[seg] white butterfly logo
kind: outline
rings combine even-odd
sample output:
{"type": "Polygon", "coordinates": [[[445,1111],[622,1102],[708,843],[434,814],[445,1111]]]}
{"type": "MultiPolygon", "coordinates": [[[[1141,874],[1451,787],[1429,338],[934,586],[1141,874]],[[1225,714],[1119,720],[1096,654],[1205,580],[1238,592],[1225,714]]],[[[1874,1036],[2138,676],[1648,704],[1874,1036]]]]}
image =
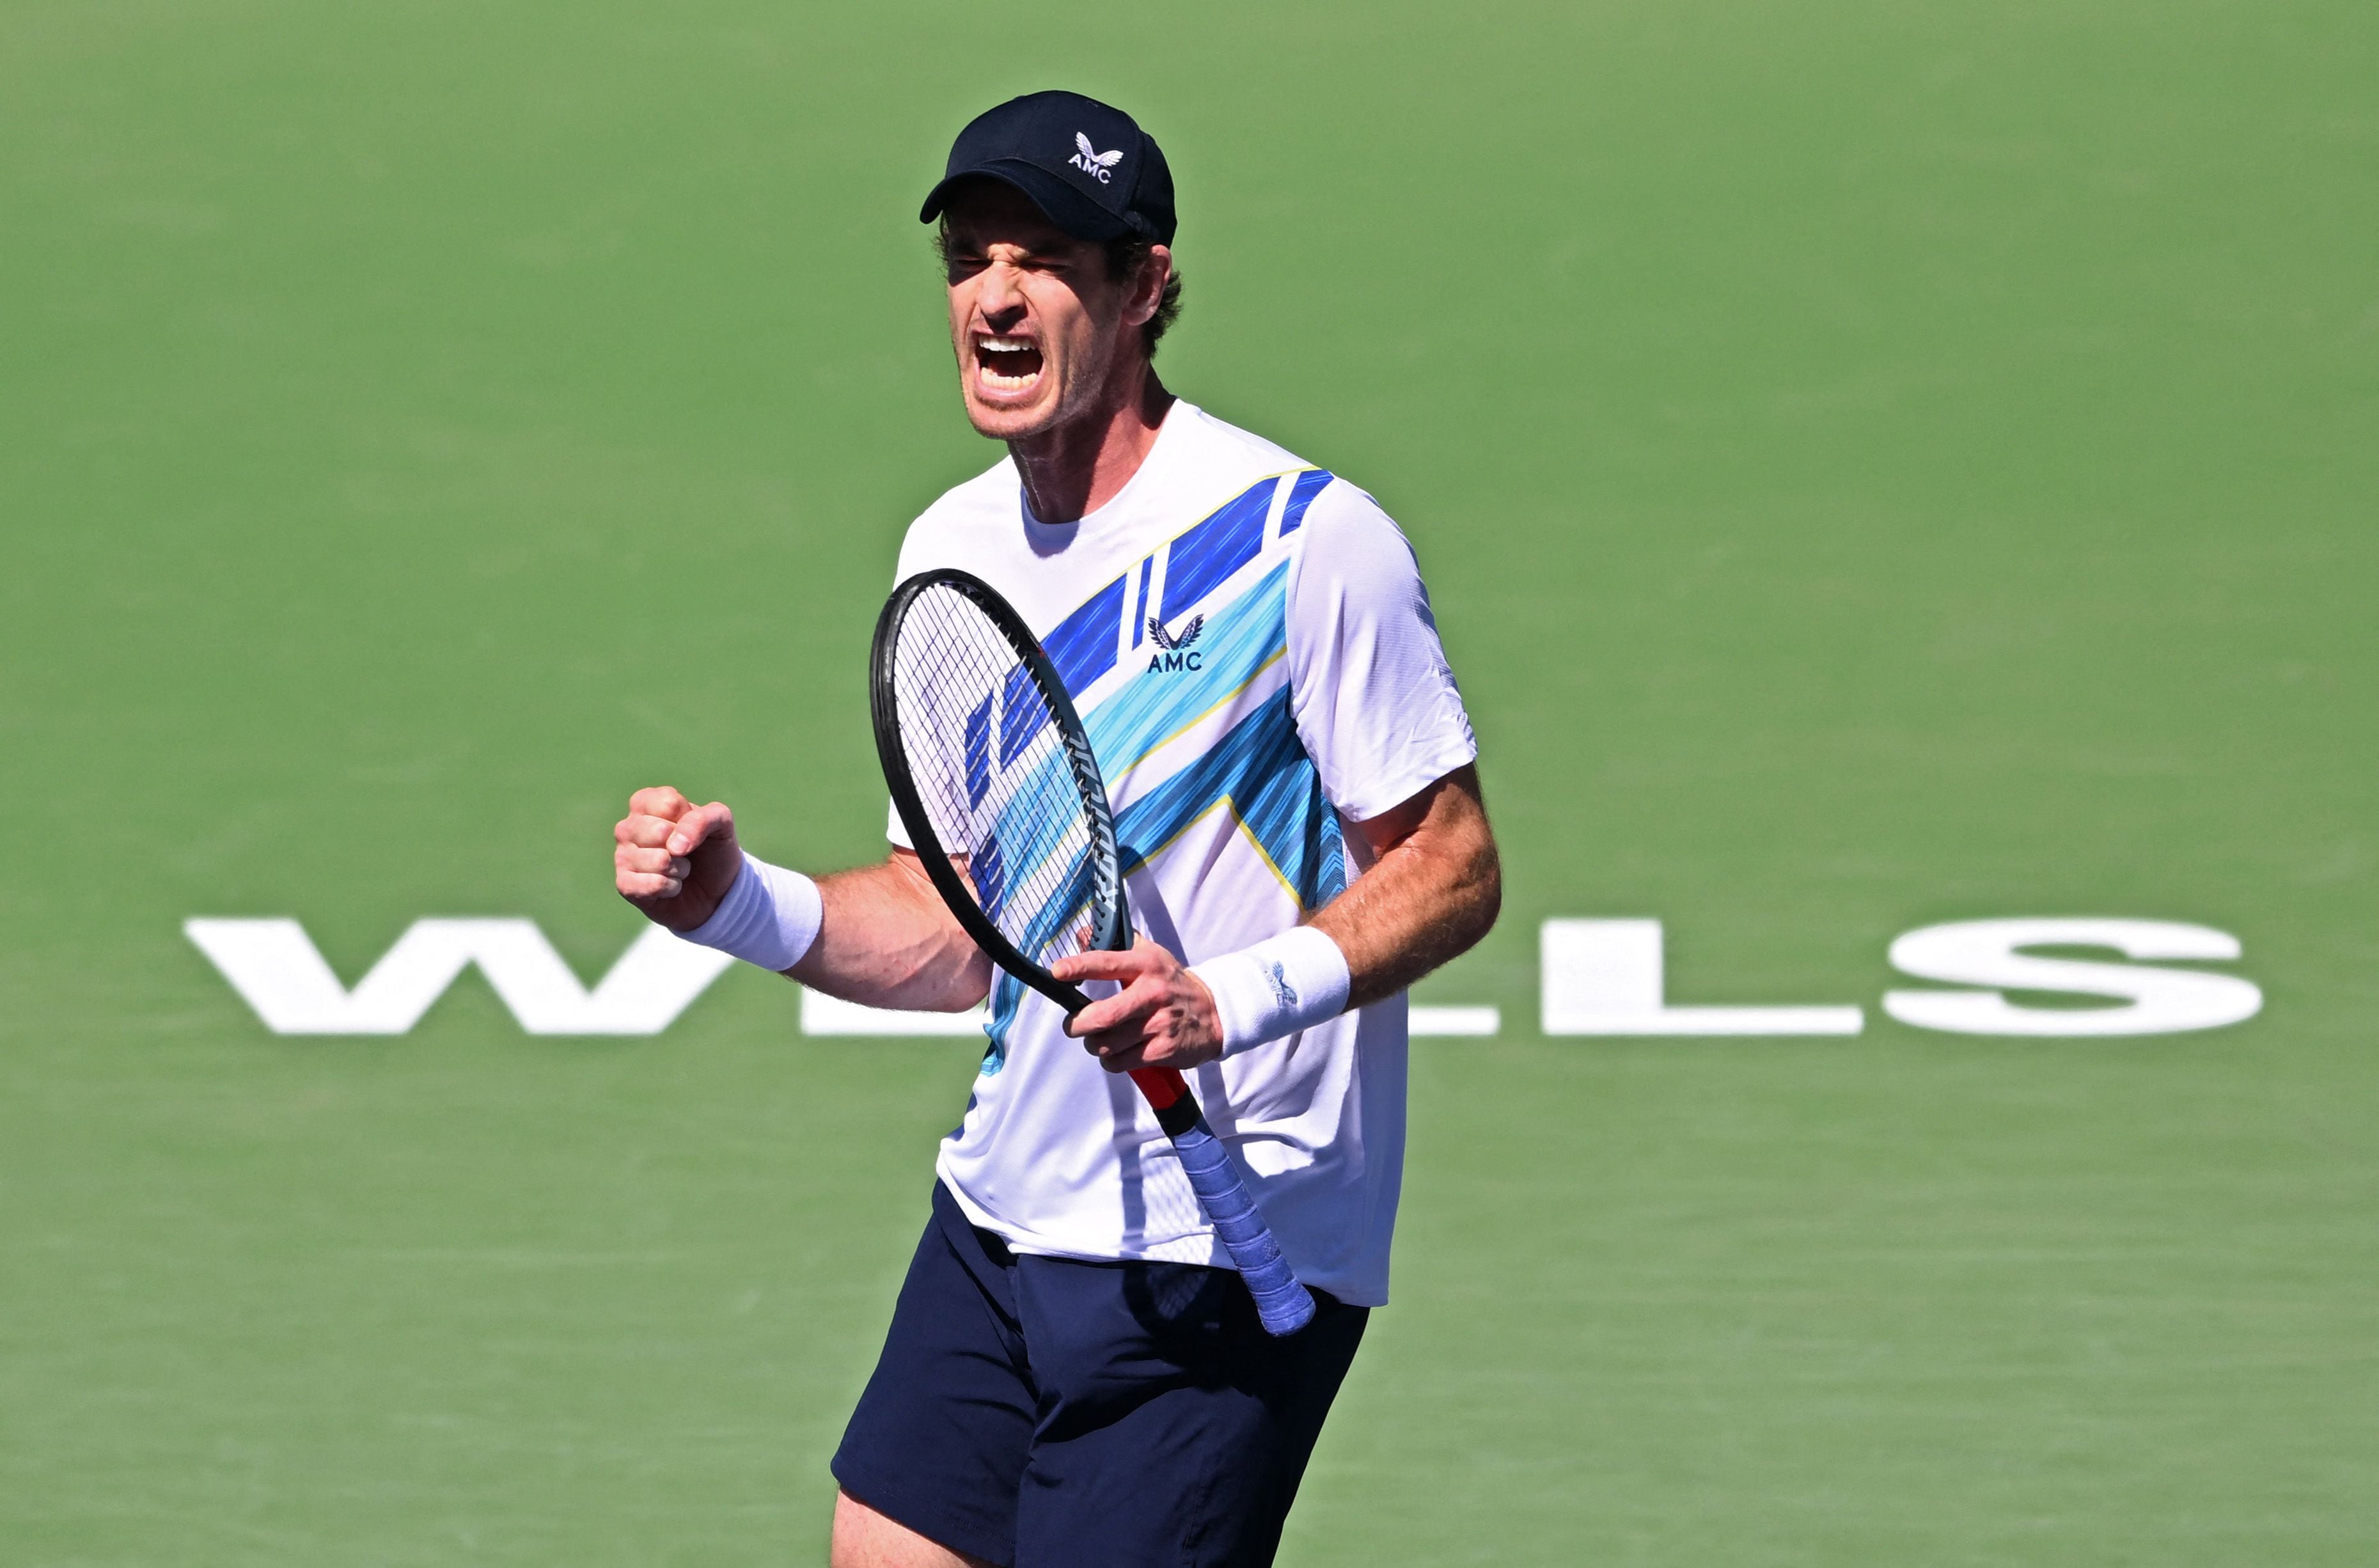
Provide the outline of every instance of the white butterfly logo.
{"type": "Polygon", "coordinates": [[[1078,131],[1076,135],[1078,153],[1068,161],[1069,164],[1081,169],[1102,183],[1111,182],[1113,169],[1124,155],[1121,148],[1103,152],[1095,151],[1094,145],[1087,136],[1078,131]]]}

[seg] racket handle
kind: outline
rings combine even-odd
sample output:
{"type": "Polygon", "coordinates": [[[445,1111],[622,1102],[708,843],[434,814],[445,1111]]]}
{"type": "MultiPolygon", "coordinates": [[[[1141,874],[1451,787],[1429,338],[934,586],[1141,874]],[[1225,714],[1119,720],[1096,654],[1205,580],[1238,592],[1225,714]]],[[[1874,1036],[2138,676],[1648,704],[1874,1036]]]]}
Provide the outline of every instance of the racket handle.
{"type": "Polygon", "coordinates": [[[1316,1309],[1311,1295],[1298,1280],[1244,1184],[1225,1143],[1213,1133],[1185,1080],[1172,1069],[1144,1069],[1131,1074],[1171,1139],[1186,1177],[1252,1297],[1262,1327],[1274,1337],[1295,1333],[1311,1321],[1316,1309]]]}

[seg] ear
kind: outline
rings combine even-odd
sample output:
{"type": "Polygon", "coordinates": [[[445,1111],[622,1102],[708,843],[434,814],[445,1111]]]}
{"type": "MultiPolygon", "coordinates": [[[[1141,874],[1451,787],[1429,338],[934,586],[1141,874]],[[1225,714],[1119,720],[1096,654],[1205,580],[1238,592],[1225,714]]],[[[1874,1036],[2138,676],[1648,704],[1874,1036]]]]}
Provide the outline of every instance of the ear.
{"type": "Polygon", "coordinates": [[[1139,272],[1130,282],[1130,292],[1123,316],[1126,324],[1135,326],[1143,324],[1154,316],[1162,297],[1163,288],[1171,272],[1171,255],[1168,246],[1157,245],[1152,247],[1139,272]]]}

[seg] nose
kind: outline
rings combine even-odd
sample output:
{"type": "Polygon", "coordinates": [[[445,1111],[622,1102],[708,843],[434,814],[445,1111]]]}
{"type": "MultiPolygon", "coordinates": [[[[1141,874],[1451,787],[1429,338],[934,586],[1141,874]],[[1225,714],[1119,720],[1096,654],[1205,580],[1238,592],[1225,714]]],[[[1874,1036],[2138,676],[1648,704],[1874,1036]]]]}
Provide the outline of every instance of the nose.
{"type": "Polygon", "coordinates": [[[995,334],[1004,332],[1021,322],[1027,314],[1027,304],[1021,286],[1021,271],[1002,261],[995,261],[980,275],[977,308],[990,331],[995,334]]]}

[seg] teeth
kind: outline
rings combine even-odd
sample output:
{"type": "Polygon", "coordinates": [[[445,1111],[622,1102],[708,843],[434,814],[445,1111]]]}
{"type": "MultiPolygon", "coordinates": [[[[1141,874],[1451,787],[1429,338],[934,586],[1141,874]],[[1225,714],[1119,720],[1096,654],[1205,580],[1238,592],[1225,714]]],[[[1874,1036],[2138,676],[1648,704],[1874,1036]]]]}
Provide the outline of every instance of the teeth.
{"type": "Polygon", "coordinates": [[[990,356],[1032,354],[1035,358],[1039,357],[1038,346],[1033,340],[1017,336],[983,334],[977,337],[978,355],[977,371],[979,385],[989,392],[1015,392],[1029,389],[1039,380],[1039,368],[1021,374],[1006,374],[987,362],[990,356]]]}

